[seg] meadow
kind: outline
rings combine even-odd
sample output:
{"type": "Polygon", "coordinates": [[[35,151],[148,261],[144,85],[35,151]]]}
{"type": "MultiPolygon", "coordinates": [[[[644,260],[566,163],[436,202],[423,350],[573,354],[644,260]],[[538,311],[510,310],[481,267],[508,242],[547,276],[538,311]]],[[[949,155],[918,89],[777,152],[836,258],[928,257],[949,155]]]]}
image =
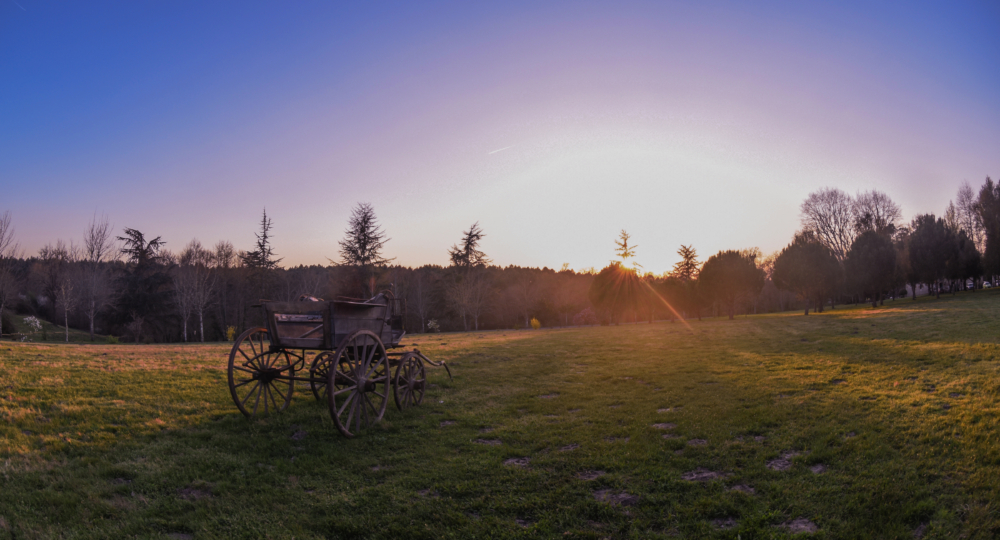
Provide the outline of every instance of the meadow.
{"type": "Polygon", "coordinates": [[[300,385],[289,410],[250,422],[237,412],[227,390],[225,367],[230,344],[148,345],[0,343],[0,538],[743,538],[992,538],[1000,534],[1000,376],[1000,291],[979,291],[944,297],[887,302],[885,308],[842,307],[820,314],[791,313],[698,321],[597,327],[418,335],[403,342],[451,365],[454,381],[433,367],[424,404],[403,414],[390,407],[382,423],[351,440],[339,435],[325,407],[300,385]]]}

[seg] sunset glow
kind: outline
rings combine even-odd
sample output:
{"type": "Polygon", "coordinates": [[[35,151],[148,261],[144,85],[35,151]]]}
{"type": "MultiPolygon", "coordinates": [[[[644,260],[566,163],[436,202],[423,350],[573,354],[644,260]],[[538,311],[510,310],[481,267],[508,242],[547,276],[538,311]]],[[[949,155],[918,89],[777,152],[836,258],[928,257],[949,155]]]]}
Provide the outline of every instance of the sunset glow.
{"type": "Polygon", "coordinates": [[[169,4],[97,5],[50,4],[28,0],[0,5],[0,186],[23,247],[30,254],[57,238],[78,240],[93,213],[107,213],[117,228],[132,227],[165,239],[174,251],[196,236],[206,246],[223,239],[248,249],[262,208],[274,219],[274,245],[284,264],[324,264],[335,255],[352,205],[371,202],[390,238],[386,255],[407,266],[447,263],[447,248],[476,220],[487,233],[482,247],[498,265],[601,268],[612,258],[613,238],[622,227],[634,235],[643,267],[660,274],[674,264],[679,244],[693,244],[701,254],[757,246],[767,253],[783,247],[799,226],[798,206],[809,191],[833,185],[850,192],[875,188],[890,194],[910,215],[941,212],[960,184],[1000,175],[1000,61],[999,10],[991,4],[853,6],[780,3],[755,8],[735,3],[593,5],[581,10],[576,3],[385,5],[169,4]]]}

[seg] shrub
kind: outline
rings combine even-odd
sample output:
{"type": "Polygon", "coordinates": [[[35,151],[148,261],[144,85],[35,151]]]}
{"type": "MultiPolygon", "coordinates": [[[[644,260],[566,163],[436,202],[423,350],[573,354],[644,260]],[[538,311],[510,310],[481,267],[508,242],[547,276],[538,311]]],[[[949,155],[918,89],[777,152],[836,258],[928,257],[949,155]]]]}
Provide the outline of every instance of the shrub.
{"type": "Polygon", "coordinates": [[[105,340],[107,344],[118,344],[120,343],[119,339],[115,336],[111,335],[108,335],[105,340]]]}
{"type": "Polygon", "coordinates": [[[530,324],[532,328],[536,330],[541,328],[541,323],[538,319],[533,317],[530,321],[530,324]]]}
{"type": "Polygon", "coordinates": [[[234,326],[228,326],[226,329],[225,333],[226,337],[226,340],[231,342],[235,340],[236,334],[236,327],[234,326]]]}

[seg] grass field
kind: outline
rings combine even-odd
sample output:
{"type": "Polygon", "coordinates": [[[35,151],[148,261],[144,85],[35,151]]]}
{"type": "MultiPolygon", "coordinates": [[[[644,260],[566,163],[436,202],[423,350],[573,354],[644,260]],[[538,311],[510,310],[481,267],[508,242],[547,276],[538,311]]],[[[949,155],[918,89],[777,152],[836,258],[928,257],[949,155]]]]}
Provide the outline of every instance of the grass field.
{"type": "Polygon", "coordinates": [[[224,371],[229,345],[162,345],[0,344],[0,537],[23,538],[365,538],[992,538],[1000,534],[1000,376],[1000,290],[893,303],[881,309],[845,308],[817,315],[786,314],[701,321],[590,328],[424,335],[403,342],[453,366],[454,382],[435,369],[424,405],[402,414],[390,408],[382,424],[349,441],[338,434],[326,409],[300,386],[288,411],[251,423],[238,414],[229,396],[224,371]]]}

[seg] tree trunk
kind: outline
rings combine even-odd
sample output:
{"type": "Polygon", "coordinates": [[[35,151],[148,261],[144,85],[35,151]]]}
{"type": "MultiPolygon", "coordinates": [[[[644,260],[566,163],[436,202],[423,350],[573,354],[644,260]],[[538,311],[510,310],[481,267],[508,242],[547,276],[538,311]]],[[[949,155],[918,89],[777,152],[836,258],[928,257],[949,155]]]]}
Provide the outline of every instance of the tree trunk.
{"type": "Polygon", "coordinates": [[[64,313],[65,335],[65,339],[66,343],[69,343],[68,321],[68,309],[64,309],[64,313]]]}
{"type": "Polygon", "coordinates": [[[183,336],[184,342],[188,342],[187,325],[187,318],[182,318],[182,322],[183,322],[182,326],[183,330],[183,336]]]}
{"type": "Polygon", "coordinates": [[[95,302],[92,300],[88,314],[89,322],[89,329],[91,343],[95,340],[94,321],[96,314],[95,302]]]}
{"type": "Polygon", "coordinates": [[[200,332],[201,342],[203,342],[204,344],[205,339],[204,332],[203,315],[203,311],[199,310],[199,318],[200,332]]]}

